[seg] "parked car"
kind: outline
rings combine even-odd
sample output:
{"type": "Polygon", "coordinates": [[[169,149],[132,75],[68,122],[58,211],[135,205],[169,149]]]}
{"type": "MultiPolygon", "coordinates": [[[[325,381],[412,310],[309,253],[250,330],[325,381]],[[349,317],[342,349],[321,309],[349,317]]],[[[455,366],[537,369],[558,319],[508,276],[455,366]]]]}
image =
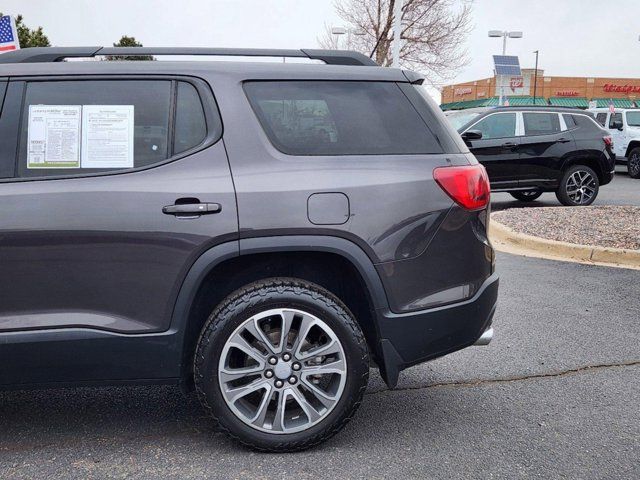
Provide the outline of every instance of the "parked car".
{"type": "Polygon", "coordinates": [[[310,50],[96,48],[31,48],[0,55],[0,85],[3,101],[0,123],[0,387],[20,389],[51,386],[173,383],[195,389],[204,407],[232,437],[254,448],[267,451],[297,451],[317,444],[339,431],[357,410],[367,385],[371,361],[391,388],[396,385],[400,370],[472,345],[490,342],[498,285],[493,249],[487,237],[489,185],[486,173],[425,92],[419,74],[377,66],[367,57],[353,52],[310,50]],[[327,65],[309,63],[132,61],[59,61],[69,57],[160,54],[290,56],[324,61],[327,65]]]}
{"type": "Polygon", "coordinates": [[[597,108],[587,110],[595,116],[597,122],[609,131],[614,143],[614,151],[618,163],[626,164],[629,175],[633,178],[640,178],[640,109],[615,109],[615,112],[611,112],[608,108],[597,108]]]}
{"type": "Polygon", "coordinates": [[[506,191],[519,201],[531,201],[536,199],[544,192],[554,192],[561,203],[568,206],[589,205],[596,199],[600,186],[605,185],[612,180],[615,168],[612,137],[587,113],[576,109],[543,107],[499,107],[481,114],[458,129],[479,162],[486,167],[493,191],[506,191]]]}
{"type": "Polygon", "coordinates": [[[456,130],[464,125],[468,123],[481,114],[491,109],[493,107],[476,107],[472,108],[458,110],[448,110],[443,113],[447,118],[451,124],[456,130]]]}

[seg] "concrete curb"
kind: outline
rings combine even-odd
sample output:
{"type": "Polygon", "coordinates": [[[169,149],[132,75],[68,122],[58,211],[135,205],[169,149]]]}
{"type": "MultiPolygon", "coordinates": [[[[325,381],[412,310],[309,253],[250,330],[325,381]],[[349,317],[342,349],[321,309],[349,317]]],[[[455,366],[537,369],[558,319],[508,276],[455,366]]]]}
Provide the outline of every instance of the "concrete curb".
{"type": "Polygon", "coordinates": [[[492,215],[489,231],[489,235],[493,245],[498,250],[518,254],[590,264],[597,264],[636,269],[640,269],[640,250],[632,250],[574,244],[565,242],[550,240],[520,233],[496,221],[492,215]]]}

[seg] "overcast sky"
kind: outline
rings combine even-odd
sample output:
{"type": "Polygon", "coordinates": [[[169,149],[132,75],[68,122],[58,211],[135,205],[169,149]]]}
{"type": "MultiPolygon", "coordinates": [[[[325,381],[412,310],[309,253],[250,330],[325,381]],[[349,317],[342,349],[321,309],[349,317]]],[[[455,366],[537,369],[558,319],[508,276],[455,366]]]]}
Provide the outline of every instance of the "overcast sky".
{"type": "MultiPolygon", "coordinates": [[[[195,46],[292,48],[315,47],[325,25],[339,25],[340,21],[335,14],[331,0],[16,0],[2,0],[1,7],[5,14],[23,14],[29,27],[43,26],[52,44],[57,46],[110,45],[124,35],[134,36],[146,46],[195,46]]],[[[640,0],[475,0],[473,14],[473,30],[466,41],[471,61],[456,77],[455,81],[473,80],[491,75],[491,55],[501,51],[501,39],[487,38],[487,31],[491,29],[522,30],[524,38],[508,40],[507,53],[519,55],[522,67],[534,67],[534,50],[540,50],[540,66],[550,76],[589,76],[640,77],[640,0]]]]}

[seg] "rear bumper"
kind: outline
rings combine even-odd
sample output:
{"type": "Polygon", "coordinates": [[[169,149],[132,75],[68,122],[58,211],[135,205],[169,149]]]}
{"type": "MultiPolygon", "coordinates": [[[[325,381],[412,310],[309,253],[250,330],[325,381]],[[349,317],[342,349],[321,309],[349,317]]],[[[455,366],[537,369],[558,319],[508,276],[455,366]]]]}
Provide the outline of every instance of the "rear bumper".
{"type": "Polygon", "coordinates": [[[378,313],[378,322],[381,341],[380,348],[383,358],[380,363],[381,373],[387,384],[392,388],[396,385],[400,371],[414,365],[472,345],[478,341],[492,323],[497,301],[499,278],[494,272],[482,285],[476,294],[469,300],[436,308],[401,314],[397,314],[387,311],[378,313]]]}

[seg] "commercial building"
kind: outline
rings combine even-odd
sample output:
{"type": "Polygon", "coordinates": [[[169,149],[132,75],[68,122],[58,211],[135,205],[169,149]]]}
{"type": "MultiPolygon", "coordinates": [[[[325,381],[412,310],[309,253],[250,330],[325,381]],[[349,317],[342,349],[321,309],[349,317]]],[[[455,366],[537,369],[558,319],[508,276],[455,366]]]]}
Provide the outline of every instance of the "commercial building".
{"type": "Polygon", "coordinates": [[[549,105],[588,108],[591,100],[599,107],[606,107],[612,102],[615,107],[622,108],[640,107],[640,79],[584,77],[557,77],[544,75],[544,70],[538,69],[536,78],[535,69],[522,69],[522,76],[495,76],[478,80],[445,86],[441,90],[442,100],[441,108],[445,110],[498,105],[501,89],[504,98],[511,105],[549,105]],[[534,82],[536,99],[534,99],[534,82]]]}

